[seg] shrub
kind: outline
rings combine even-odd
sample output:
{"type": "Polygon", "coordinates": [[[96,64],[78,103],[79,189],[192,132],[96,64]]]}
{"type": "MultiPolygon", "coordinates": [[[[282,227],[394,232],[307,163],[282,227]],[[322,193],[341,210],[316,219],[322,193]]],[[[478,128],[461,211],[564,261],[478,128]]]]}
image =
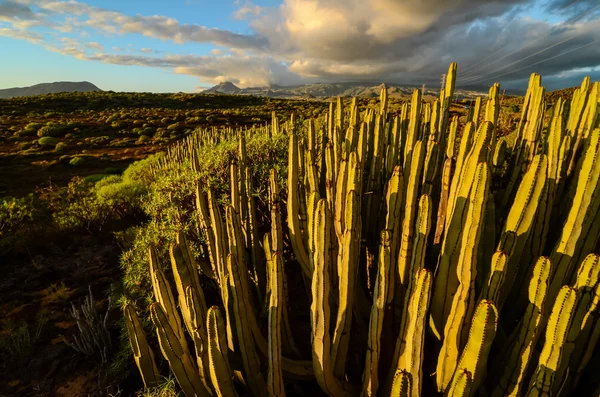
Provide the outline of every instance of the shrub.
{"type": "Polygon", "coordinates": [[[124,170],[121,168],[112,167],[108,167],[104,170],[104,174],[111,175],[120,175],[122,174],[124,170]]]}
{"type": "Polygon", "coordinates": [[[181,123],[177,122],[177,123],[172,124],[167,127],[167,130],[172,131],[176,131],[180,129],[181,129],[182,126],[181,123]]]}
{"type": "Polygon", "coordinates": [[[110,175],[102,174],[93,174],[85,177],[84,178],[84,182],[88,184],[95,184],[105,178],[109,176],[110,175]]]}
{"type": "Polygon", "coordinates": [[[103,179],[97,183],[94,190],[99,203],[110,208],[121,216],[128,214],[137,214],[141,212],[141,207],[142,199],[147,191],[147,187],[139,181],[124,178],[118,175],[106,175],[103,179]]]}
{"type": "Polygon", "coordinates": [[[60,230],[72,230],[83,229],[90,233],[99,232],[112,214],[109,208],[98,202],[94,193],[89,184],[85,182],[84,178],[78,177],[74,177],[69,183],[67,187],[45,197],[47,201],[48,207],[52,212],[52,216],[53,224],[60,230]]]}
{"type": "Polygon", "coordinates": [[[86,162],[86,160],[82,157],[73,157],[69,162],[70,165],[75,167],[80,166],[86,162]]]}
{"type": "Polygon", "coordinates": [[[34,209],[33,203],[31,197],[25,198],[17,198],[9,197],[0,199],[0,254],[10,251],[27,233],[26,224],[33,219],[34,209]]]}
{"type": "Polygon", "coordinates": [[[43,137],[38,140],[38,144],[45,146],[54,146],[58,144],[60,142],[59,139],[52,137],[48,136],[44,136],[46,137],[43,137]]]}
{"type": "Polygon", "coordinates": [[[40,128],[42,127],[42,123],[31,122],[26,125],[22,130],[18,132],[18,136],[35,136],[40,128]]]}
{"type": "Polygon", "coordinates": [[[69,146],[64,142],[60,142],[57,144],[56,145],[54,150],[58,152],[58,151],[62,151],[66,149],[69,146]]]}
{"type": "Polygon", "coordinates": [[[64,136],[64,134],[67,128],[64,126],[59,125],[53,122],[49,122],[44,126],[40,128],[37,132],[37,137],[55,137],[55,138],[64,136]]]}

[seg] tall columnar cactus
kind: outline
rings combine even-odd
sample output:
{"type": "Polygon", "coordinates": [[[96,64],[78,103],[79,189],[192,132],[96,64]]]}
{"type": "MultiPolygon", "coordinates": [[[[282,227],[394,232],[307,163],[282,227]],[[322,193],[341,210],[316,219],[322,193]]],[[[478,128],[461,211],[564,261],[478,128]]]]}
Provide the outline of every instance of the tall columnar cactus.
{"type": "Polygon", "coordinates": [[[457,369],[454,374],[450,386],[450,390],[455,390],[460,383],[464,382],[463,373],[466,369],[471,375],[472,379],[468,384],[470,389],[468,395],[472,396],[479,386],[485,375],[487,358],[497,330],[497,324],[498,312],[493,302],[485,300],[481,300],[477,306],[468,333],[468,339],[463,351],[458,362],[457,369]]]}
{"type": "MultiPolygon", "coordinates": [[[[493,125],[489,122],[483,122],[479,129],[473,147],[464,160],[464,165],[460,170],[460,175],[455,174],[453,185],[454,189],[450,190],[450,197],[455,194],[454,200],[449,200],[447,212],[448,216],[446,224],[447,231],[442,242],[442,249],[437,268],[432,299],[432,307],[430,323],[432,330],[438,339],[442,340],[444,326],[449,315],[452,300],[460,283],[457,273],[458,264],[461,251],[457,248],[462,240],[465,229],[464,224],[469,208],[468,201],[471,188],[478,181],[475,177],[480,162],[486,161],[492,134],[493,125]]],[[[487,188],[485,194],[487,198],[487,188]]]]}
{"type": "Polygon", "coordinates": [[[282,274],[283,270],[281,253],[275,253],[270,264],[269,272],[270,290],[268,322],[269,367],[267,381],[267,388],[269,396],[285,396],[285,392],[283,380],[281,360],[282,336],[282,324],[283,284],[282,274]]]}
{"type": "Polygon", "coordinates": [[[439,355],[436,378],[439,392],[445,390],[450,382],[458,363],[458,353],[461,349],[467,336],[465,324],[470,321],[474,307],[474,287],[477,270],[476,257],[482,231],[482,224],[481,219],[485,210],[485,206],[488,195],[489,185],[489,171],[487,163],[480,163],[477,167],[474,184],[469,197],[469,205],[465,225],[465,233],[462,239],[456,271],[459,284],[453,297],[444,329],[444,336],[442,348],[439,355]]]}
{"type": "MultiPolygon", "coordinates": [[[[382,88],[379,106],[362,109],[357,98],[345,104],[341,97],[330,103],[328,115],[301,125],[294,117],[283,123],[273,114],[271,125],[239,132],[229,128],[193,134],[162,157],[152,175],[192,169],[197,176],[202,174],[201,152],[218,143],[238,140],[238,150],[230,169],[232,186],[223,200],[222,189],[195,180],[200,260],[192,255],[190,234],[180,234],[159,251],[171,253],[171,270],[161,267],[157,247],[150,248],[150,275],[154,296],[151,314],[162,350],[184,394],[218,396],[308,394],[319,388],[329,396],[428,396],[436,389],[448,396],[566,395],[597,387],[584,374],[598,364],[592,354],[599,341],[600,265],[600,135],[598,109],[600,86],[586,79],[569,102],[558,100],[549,108],[540,75],[532,74],[514,141],[498,136],[503,131],[498,84],[492,87],[482,110],[482,98],[477,99],[464,125],[449,115],[457,69],[453,63],[439,99],[426,104],[417,89],[410,100],[397,107],[382,88]],[[266,190],[254,184],[250,146],[270,136],[272,140],[289,139],[287,181],[280,193],[276,171],[271,171],[268,201],[258,194],[266,190]]],[[[158,370],[131,307],[125,307],[132,345],[140,371],[147,385],[159,380],[158,370]]]]}
{"type": "MultiPolygon", "coordinates": [[[[427,269],[422,268],[417,274],[414,291],[413,289],[409,301],[408,309],[405,313],[404,325],[401,329],[400,337],[396,343],[396,350],[392,367],[396,374],[401,373],[405,373],[409,376],[411,389],[407,396],[416,397],[421,396],[422,382],[423,378],[422,374],[423,352],[425,336],[427,313],[429,307],[429,303],[431,288],[431,272],[427,269]]],[[[395,384],[397,374],[393,378],[395,384]]]]}
{"type": "Polygon", "coordinates": [[[555,298],[561,286],[570,282],[573,274],[574,266],[578,263],[593,250],[600,236],[598,228],[600,211],[600,129],[596,129],[590,134],[589,141],[581,166],[577,182],[576,193],[562,231],[560,239],[550,255],[553,266],[553,275],[549,295],[551,301],[555,298]]]}
{"type": "Polygon", "coordinates": [[[556,374],[560,367],[564,348],[573,318],[574,310],[577,299],[577,294],[576,290],[568,286],[564,286],[559,293],[553,307],[546,330],[544,346],[541,352],[537,368],[531,379],[527,396],[551,395],[556,374]]]}
{"type": "Polygon", "coordinates": [[[156,365],[153,351],[149,345],[137,313],[131,304],[126,304],[123,309],[125,316],[125,321],[128,331],[129,338],[136,364],[140,372],[145,387],[150,388],[160,384],[160,374],[156,365]]]}
{"type": "Polygon", "coordinates": [[[381,232],[381,240],[379,250],[378,270],[373,299],[374,300],[370,316],[365,367],[363,378],[363,389],[362,394],[366,396],[376,396],[379,388],[379,361],[382,350],[379,342],[382,332],[386,306],[389,302],[389,296],[390,286],[394,281],[391,263],[390,262],[390,237],[387,231],[381,232]]]}
{"type": "Polygon", "coordinates": [[[215,306],[208,309],[206,326],[208,333],[208,346],[207,346],[209,361],[209,371],[212,384],[218,397],[236,397],[237,393],[233,384],[233,375],[228,356],[227,339],[223,317],[219,308],[215,306]]]}
{"type": "Polygon", "coordinates": [[[188,349],[187,343],[181,341],[160,304],[153,303],[150,308],[151,318],[157,330],[158,339],[163,353],[184,394],[189,397],[195,396],[206,397],[210,396],[210,392],[205,387],[199,374],[198,368],[194,363],[188,349]]]}
{"type": "Polygon", "coordinates": [[[493,373],[493,378],[499,377],[498,382],[490,382],[493,388],[492,397],[511,396],[516,396],[520,395],[526,371],[541,331],[539,326],[549,285],[551,266],[549,259],[545,257],[540,257],[535,265],[528,289],[528,297],[529,303],[518,327],[514,329],[510,338],[511,342],[508,348],[502,352],[493,373]]]}
{"type": "Polygon", "coordinates": [[[323,391],[332,396],[343,396],[346,392],[343,385],[333,374],[333,364],[331,358],[331,348],[330,325],[331,311],[329,303],[331,288],[331,258],[330,254],[332,235],[331,215],[326,200],[322,199],[317,203],[313,235],[314,243],[314,273],[312,279],[312,302],[311,306],[312,338],[312,349],[313,365],[316,378],[323,391]]]}

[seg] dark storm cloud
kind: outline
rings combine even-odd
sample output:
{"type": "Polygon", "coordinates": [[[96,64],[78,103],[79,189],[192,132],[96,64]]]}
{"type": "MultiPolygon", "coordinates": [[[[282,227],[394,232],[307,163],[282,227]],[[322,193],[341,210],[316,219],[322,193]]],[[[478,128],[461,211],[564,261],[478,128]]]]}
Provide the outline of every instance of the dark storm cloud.
{"type": "Polygon", "coordinates": [[[34,15],[30,8],[25,5],[10,1],[0,1],[0,17],[10,18],[29,19],[33,17],[34,15]]]}
{"type": "MultiPolygon", "coordinates": [[[[450,62],[458,62],[458,87],[483,87],[497,81],[507,85],[522,84],[532,72],[542,73],[550,84],[570,84],[586,72],[593,75],[600,64],[600,3],[595,0],[283,0],[281,6],[266,8],[245,1],[233,17],[247,20],[253,33],[245,34],[193,24],[181,24],[178,20],[165,16],[132,16],[75,1],[61,2],[46,0],[17,0],[20,4],[4,2],[4,13],[15,19],[18,9],[22,18],[33,18],[27,5],[34,5],[42,12],[65,17],[64,26],[71,24],[78,29],[93,29],[101,34],[114,35],[138,34],[151,38],[179,43],[192,42],[212,43],[219,47],[210,54],[182,56],[157,56],[146,46],[139,56],[103,52],[90,54],[91,45],[55,44],[53,50],[81,58],[108,63],[173,68],[175,72],[197,76],[204,82],[213,83],[230,80],[242,85],[287,84],[318,82],[363,81],[437,85],[450,62]],[[545,22],[539,12],[545,12],[552,22],[545,22]],[[563,21],[556,24],[557,15],[563,21]]],[[[22,28],[17,36],[7,27],[0,34],[18,37],[30,31],[22,28]]],[[[8,21],[15,27],[21,23],[8,21]]]]}

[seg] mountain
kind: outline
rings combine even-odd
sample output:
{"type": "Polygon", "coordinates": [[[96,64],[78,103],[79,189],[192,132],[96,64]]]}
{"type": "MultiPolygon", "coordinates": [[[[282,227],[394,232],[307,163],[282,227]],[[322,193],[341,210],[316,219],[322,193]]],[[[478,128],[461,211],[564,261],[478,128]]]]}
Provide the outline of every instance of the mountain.
{"type": "MultiPolygon", "coordinates": [[[[422,88],[418,87],[405,86],[397,84],[386,84],[367,82],[316,83],[293,86],[281,86],[274,84],[262,87],[254,87],[240,88],[229,82],[225,82],[203,91],[204,93],[240,94],[273,97],[303,99],[333,97],[360,97],[377,98],[384,86],[388,88],[388,96],[391,98],[407,98],[411,96],[415,88],[422,88]]],[[[484,94],[484,91],[466,90],[457,89],[455,92],[455,99],[470,98],[484,94]]],[[[439,97],[439,88],[426,88],[424,94],[427,97],[439,97]]]]}
{"type": "Polygon", "coordinates": [[[68,92],[80,92],[101,91],[98,87],[91,83],[86,81],[81,82],[65,82],[43,83],[27,87],[20,87],[4,89],[0,89],[0,98],[3,99],[20,96],[30,96],[53,93],[68,92]]]}
{"type": "Polygon", "coordinates": [[[242,90],[231,82],[223,82],[204,91],[202,92],[207,93],[215,93],[230,94],[234,94],[241,93],[242,90]]]}

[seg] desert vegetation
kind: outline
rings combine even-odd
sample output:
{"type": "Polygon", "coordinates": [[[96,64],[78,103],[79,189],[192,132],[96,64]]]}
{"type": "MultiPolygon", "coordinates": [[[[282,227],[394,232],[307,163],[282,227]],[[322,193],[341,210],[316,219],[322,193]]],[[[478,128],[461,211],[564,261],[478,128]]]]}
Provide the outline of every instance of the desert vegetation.
{"type": "MultiPolygon", "coordinates": [[[[9,393],[31,391],[21,376],[26,361],[46,339],[88,371],[78,379],[59,386],[64,396],[77,390],[96,395],[277,396],[289,395],[374,396],[538,396],[597,395],[600,389],[598,339],[600,187],[600,84],[584,80],[578,89],[547,95],[540,75],[532,74],[526,96],[503,98],[498,83],[466,109],[453,100],[456,65],[452,64],[440,98],[426,102],[418,89],[409,100],[390,100],[384,88],[378,100],[342,99],[325,102],[276,103],[285,110],[262,104],[263,98],[183,95],[164,97],[102,93],[76,94],[90,98],[88,120],[99,120],[113,132],[151,128],[136,122],[155,100],[170,112],[181,106],[191,115],[181,118],[159,112],[151,117],[166,131],[183,131],[122,171],[76,178],[62,186],[46,186],[33,194],[3,199],[0,217],[0,255],[19,264],[33,250],[43,251],[9,279],[11,289],[37,269],[61,273],[40,293],[25,324],[2,322],[2,358],[21,364],[3,368],[9,393]],[[222,105],[227,101],[248,101],[249,107],[241,107],[246,122],[226,125],[217,113],[240,111],[222,105]],[[34,241],[66,241],[71,242],[57,254],[37,249],[34,241]],[[67,266],[43,263],[47,254],[74,259],[67,266]],[[65,323],[65,335],[44,336],[49,324],[65,323]],[[119,268],[100,267],[101,257],[118,257],[119,268]],[[120,98],[118,117],[109,102],[120,98]],[[201,103],[215,112],[196,112],[201,103]]],[[[64,139],[83,124],[45,123],[16,106],[9,116],[4,102],[2,120],[9,144],[38,141],[34,149],[46,153],[38,140],[58,139],[76,169],[93,160],[67,150],[78,144],[64,139]]],[[[5,320],[23,317],[27,308],[10,301],[3,306],[5,320]]],[[[37,383],[37,394],[60,394],[57,385],[37,383]]],[[[20,99],[32,107],[44,97],[20,99]]],[[[12,299],[22,304],[32,296],[24,293],[12,299]]],[[[59,112],[58,107],[41,107],[35,112],[59,112]]],[[[148,136],[156,146],[165,137],[148,136]]]]}

